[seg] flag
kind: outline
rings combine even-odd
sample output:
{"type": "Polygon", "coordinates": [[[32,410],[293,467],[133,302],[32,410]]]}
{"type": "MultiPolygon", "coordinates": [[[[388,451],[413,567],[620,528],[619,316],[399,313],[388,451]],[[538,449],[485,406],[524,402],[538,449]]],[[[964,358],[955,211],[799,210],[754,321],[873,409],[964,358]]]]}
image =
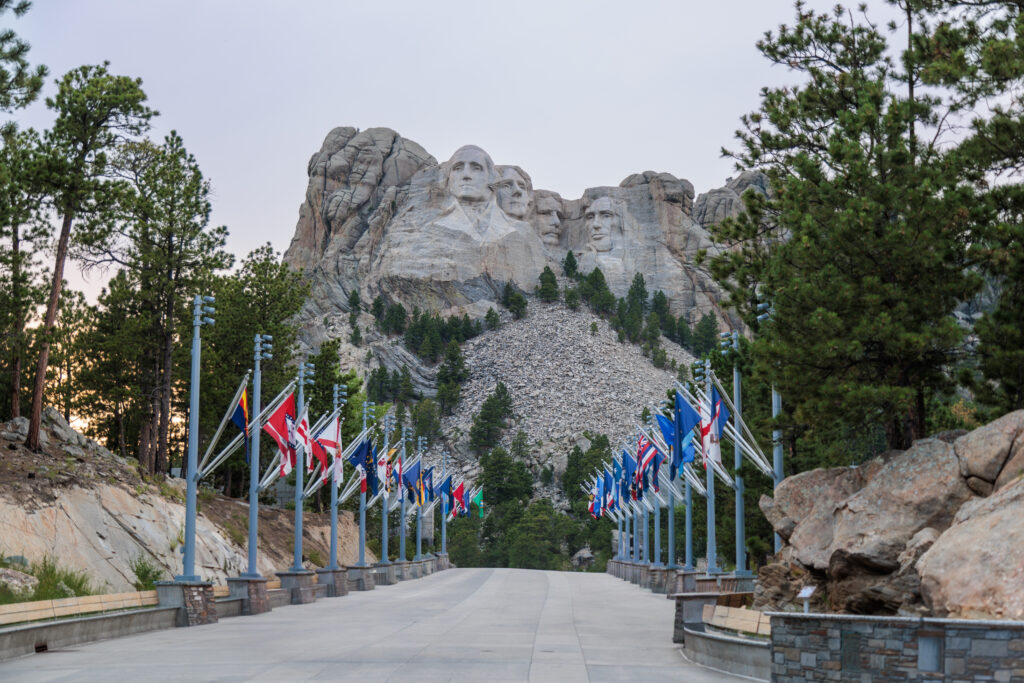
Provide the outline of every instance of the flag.
{"type": "Polygon", "coordinates": [[[656,449],[656,453],[653,459],[653,471],[652,478],[653,488],[656,493],[660,491],[659,483],[658,481],[661,463],[667,458],[659,449],[656,449]]]}
{"type": "Polygon", "coordinates": [[[246,465],[249,463],[250,454],[249,437],[249,415],[247,399],[247,390],[243,389],[238,403],[232,415],[231,420],[243,433],[246,465]]]}
{"type": "Polygon", "coordinates": [[[341,424],[340,417],[335,416],[333,420],[328,422],[314,437],[311,443],[315,455],[322,463],[322,481],[326,483],[329,471],[336,486],[340,483],[343,475],[341,453],[341,424]],[[329,462],[333,462],[333,467],[330,466],[329,462]]]}
{"type": "Polygon", "coordinates": [[[669,447],[670,451],[674,449],[675,439],[675,427],[673,421],[669,418],[661,414],[657,414],[656,419],[659,426],[664,443],[669,447]]]}
{"type": "Polygon", "coordinates": [[[635,474],[637,469],[637,465],[636,461],[627,451],[623,450],[622,457],[623,468],[622,487],[622,498],[628,500],[631,498],[636,500],[636,489],[635,474]]]}
{"type": "Polygon", "coordinates": [[[277,443],[281,455],[280,476],[286,476],[295,465],[295,451],[291,448],[289,437],[290,425],[294,420],[296,412],[294,393],[288,395],[266,421],[263,428],[277,443]]]}
{"type": "Polygon", "coordinates": [[[615,506],[614,485],[614,481],[610,472],[604,467],[603,476],[604,493],[605,497],[605,507],[609,510],[614,510],[615,506]]]}
{"type": "Polygon", "coordinates": [[[484,511],[483,492],[481,488],[472,498],[471,503],[476,504],[479,510],[479,517],[482,518],[484,517],[484,511]]]}
{"type": "Polygon", "coordinates": [[[432,502],[435,496],[433,488],[433,473],[434,467],[430,467],[423,472],[422,481],[422,487],[421,492],[423,503],[428,504],[432,502]]]}
{"type": "Polygon", "coordinates": [[[675,436],[673,440],[674,447],[670,478],[674,480],[682,465],[687,462],[694,462],[694,449],[692,444],[691,433],[695,427],[700,424],[700,415],[683,397],[680,392],[676,390],[675,401],[675,416],[674,425],[676,429],[675,436]]]}
{"type": "Polygon", "coordinates": [[[452,512],[461,516],[464,516],[467,505],[465,499],[464,482],[460,482],[458,486],[452,491],[452,498],[454,502],[454,506],[452,512]]]}
{"type": "Polygon", "coordinates": [[[326,484],[330,470],[330,465],[329,452],[324,442],[320,441],[320,436],[332,426],[329,422],[310,440],[310,445],[312,454],[321,465],[321,480],[326,484]]]}
{"type": "Polygon", "coordinates": [[[360,477],[361,482],[360,487],[360,491],[365,493],[369,490],[376,495],[377,489],[374,461],[374,453],[370,441],[366,438],[349,456],[349,461],[356,470],[360,477]]]}
{"type": "Polygon", "coordinates": [[[594,500],[594,511],[593,513],[595,518],[600,518],[602,515],[604,504],[603,479],[602,477],[598,477],[595,481],[593,486],[594,500]]]}
{"type": "Polygon", "coordinates": [[[395,483],[396,491],[399,496],[403,495],[403,489],[402,472],[404,456],[400,456],[396,461],[392,471],[393,478],[395,483]]]}
{"type": "Polygon", "coordinates": [[[409,468],[403,475],[403,481],[410,503],[418,504],[417,494],[419,482],[421,478],[421,463],[419,462],[409,468]]]}
{"type": "Polygon", "coordinates": [[[637,447],[637,472],[636,476],[638,484],[642,475],[646,473],[647,469],[651,464],[657,451],[653,444],[645,435],[640,434],[638,438],[637,447]]]}
{"type": "Polygon", "coordinates": [[[446,512],[451,512],[453,508],[452,493],[452,478],[450,474],[441,482],[435,494],[443,499],[446,507],[446,512]]]}
{"type": "Polygon", "coordinates": [[[385,454],[381,454],[377,459],[376,469],[376,475],[378,479],[383,485],[385,491],[389,494],[391,489],[392,469],[391,457],[397,452],[398,447],[394,447],[385,454]]]}
{"type": "Polygon", "coordinates": [[[713,387],[711,393],[710,402],[701,404],[701,428],[702,447],[705,469],[708,465],[708,459],[721,464],[721,449],[720,442],[725,423],[729,416],[729,412],[718,393],[717,388],[713,387]]]}
{"type": "Polygon", "coordinates": [[[291,440],[295,451],[297,452],[300,446],[302,447],[308,471],[313,470],[313,460],[312,451],[310,443],[310,434],[308,414],[308,406],[305,406],[298,421],[292,424],[293,431],[291,435],[291,440]]]}

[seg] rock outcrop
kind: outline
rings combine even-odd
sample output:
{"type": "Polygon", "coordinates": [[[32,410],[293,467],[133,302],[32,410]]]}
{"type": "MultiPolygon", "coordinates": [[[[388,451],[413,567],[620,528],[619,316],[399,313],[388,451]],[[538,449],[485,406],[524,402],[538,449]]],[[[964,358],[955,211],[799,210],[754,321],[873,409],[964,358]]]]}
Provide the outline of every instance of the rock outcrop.
{"type": "MultiPolygon", "coordinates": [[[[176,478],[154,483],[143,480],[134,465],[73,430],[56,410],[45,409],[42,433],[45,452],[34,454],[21,446],[27,421],[20,418],[0,425],[0,439],[5,455],[0,464],[0,555],[19,555],[34,563],[49,556],[62,566],[85,572],[96,588],[107,592],[130,591],[136,578],[131,565],[140,558],[161,570],[167,578],[181,572],[181,549],[184,524],[184,481],[176,478]]],[[[196,571],[202,578],[219,582],[247,570],[247,506],[244,502],[222,497],[210,490],[201,490],[196,539],[196,571]]],[[[293,520],[290,511],[260,508],[259,572],[269,576],[291,564],[293,520]]],[[[326,561],[331,536],[328,515],[308,514],[303,528],[306,557],[326,561]]],[[[343,512],[339,532],[339,562],[354,562],[357,555],[357,536],[351,512],[343,512]]]]}
{"type": "Polygon", "coordinates": [[[1021,618],[1024,608],[1019,588],[1024,577],[1024,487],[1021,470],[1024,450],[1024,411],[1015,412],[966,434],[945,434],[915,442],[908,451],[888,453],[859,467],[809,471],[787,479],[776,489],[774,498],[762,497],[761,506],[773,527],[787,543],[774,566],[762,570],[773,588],[761,592],[759,607],[786,608],[788,588],[808,580],[824,585],[831,609],[857,613],[913,613],[1021,618]]]}
{"type": "MultiPolygon", "coordinates": [[[[545,265],[556,269],[568,251],[573,251],[585,271],[600,266],[615,295],[625,295],[635,273],[644,273],[649,291],[664,290],[675,315],[684,315],[692,324],[707,311],[729,320],[718,304],[719,294],[708,274],[693,263],[699,250],[713,248],[699,220],[694,218],[694,188],[687,180],[649,171],[628,176],[616,187],[589,188],[579,200],[565,200],[553,191],[534,189],[527,173],[519,167],[496,165],[484,151],[472,146],[461,147],[447,162],[439,163],[419,145],[386,128],[357,129],[342,126],[331,131],[309,163],[307,193],[285,261],[305,273],[313,292],[303,314],[305,342],[313,348],[330,335],[323,320],[348,309],[348,294],[357,290],[364,302],[382,294],[385,299],[447,315],[453,313],[482,317],[508,283],[524,291],[532,291],[545,265]]],[[[748,186],[763,186],[762,174],[745,174],[725,188],[734,195],[748,186]]]]}

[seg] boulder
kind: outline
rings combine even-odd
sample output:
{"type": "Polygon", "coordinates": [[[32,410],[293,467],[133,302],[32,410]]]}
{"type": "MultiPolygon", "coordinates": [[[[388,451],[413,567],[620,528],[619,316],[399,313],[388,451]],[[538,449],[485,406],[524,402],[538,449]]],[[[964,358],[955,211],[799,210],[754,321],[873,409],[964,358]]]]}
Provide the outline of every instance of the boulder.
{"type": "Polygon", "coordinates": [[[832,542],[828,549],[830,572],[833,565],[831,557],[836,552],[843,552],[838,567],[847,574],[850,566],[858,566],[870,572],[891,573],[899,568],[899,556],[916,533],[928,526],[942,532],[952,523],[954,515],[961,505],[973,496],[959,473],[959,462],[952,446],[938,439],[924,439],[914,443],[911,448],[884,464],[863,488],[843,502],[836,510],[832,542]]]}
{"type": "Polygon", "coordinates": [[[1024,432],[1018,435],[1011,448],[1009,457],[996,480],[994,486],[995,490],[999,490],[1020,479],[1024,474],[1024,432]]]}
{"type": "Polygon", "coordinates": [[[960,473],[964,477],[976,477],[990,483],[995,482],[1011,454],[1011,447],[1024,429],[1024,410],[1019,410],[1008,414],[957,439],[954,446],[959,462],[960,473]]]}
{"type": "Polygon", "coordinates": [[[5,587],[17,595],[24,596],[31,594],[38,585],[39,581],[35,576],[12,569],[6,568],[0,568],[0,585],[5,587]]]}
{"type": "Polygon", "coordinates": [[[962,618],[1024,619],[1024,484],[1024,480],[1018,479],[986,498],[973,500],[963,505],[956,515],[952,526],[942,533],[916,563],[916,568],[921,578],[921,591],[923,599],[935,615],[962,618]]]}

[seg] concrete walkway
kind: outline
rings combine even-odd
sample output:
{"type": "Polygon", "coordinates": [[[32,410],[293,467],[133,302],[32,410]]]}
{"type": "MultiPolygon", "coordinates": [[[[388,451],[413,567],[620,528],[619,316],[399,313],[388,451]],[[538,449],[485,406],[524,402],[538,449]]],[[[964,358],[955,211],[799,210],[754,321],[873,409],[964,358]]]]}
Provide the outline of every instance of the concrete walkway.
{"type": "Polygon", "coordinates": [[[283,607],[263,615],[227,619],[215,625],[160,631],[36,655],[0,664],[0,680],[37,681],[243,681],[278,681],[332,680],[417,682],[580,681],[741,681],[688,663],[672,642],[673,602],[607,575],[498,569],[456,569],[338,599],[323,599],[311,605],[283,607]]]}

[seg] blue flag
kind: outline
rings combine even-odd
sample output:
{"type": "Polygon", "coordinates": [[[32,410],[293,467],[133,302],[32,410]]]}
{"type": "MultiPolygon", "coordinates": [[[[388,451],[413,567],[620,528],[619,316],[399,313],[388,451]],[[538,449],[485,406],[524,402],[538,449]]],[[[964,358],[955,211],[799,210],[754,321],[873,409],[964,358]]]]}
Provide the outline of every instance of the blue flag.
{"type": "Polygon", "coordinates": [[[417,504],[418,488],[421,476],[421,463],[418,462],[403,473],[403,482],[409,501],[417,504]]]}
{"type": "Polygon", "coordinates": [[[614,480],[611,473],[605,467],[603,476],[604,482],[604,491],[608,509],[613,510],[615,509],[614,485],[614,480]]]}
{"type": "Polygon", "coordinates": [[[700,422],[700,415],[683,397],[680,392],[676,390],[675,399],[675,417],[674,424],[676,430],[673,442],[674,449],[672,467],[673,471],[671,479],[674,479],[683,463],[694,461],[694,449],[692,444],[691,433],[700,422]]]}
{"type": "Polygon", "coordinates": [[[717,387],[712,387],[711,397],[712,411],[712,415],[718,409],[719,413],[717,422],[719,439],[720,440],[726,423],[730,416],[730,412],[722,399],[721,395],[717,392],[717,387]]]}
{"type": "Polygon", "coordinates": [[[243,433],[246,465],[248,464],[250,456],[249,437],[249,420],[247,396],[247,391],[243,389],[239,402],[236,406],[231,418],[231,420],[243,433]]]}
{"type": "Polygon", "coordinates": [[[423,476],[423,488],[422,495],[424,504],[432,502],[435,496],[433,486],[433,473],[434,467],[432,466],[424,471],[423,476]]]}
{"type": "Polygon", "coordinates": [[[602,514],[604,506],[603,477],[598,477],[595,482],[594,487],[594,498],[593,513],[595,518],[600,518],[602,514]]]}

